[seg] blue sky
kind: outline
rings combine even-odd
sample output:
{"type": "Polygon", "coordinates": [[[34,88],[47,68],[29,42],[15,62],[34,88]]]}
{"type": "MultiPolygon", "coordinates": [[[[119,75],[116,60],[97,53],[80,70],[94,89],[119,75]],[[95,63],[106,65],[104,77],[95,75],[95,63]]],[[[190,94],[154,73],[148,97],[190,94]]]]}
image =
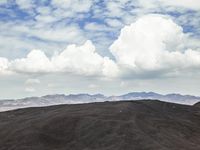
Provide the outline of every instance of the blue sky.
{"type": "Polygon", "coordinates": [[[3,93],[0,98],[16,98],[28,96],[34,96],[57,93],[93,93],[118,94],[131,91],[157,91],[161,93],[177,92],[182,93],[200,95],[198,86],[192,84],[199,81],[200,57],[199,53],[200,45],[200,4],[199,0],[151,0],[147,1],[143,0],[114,0],[110,1],[98,0],[61,0],[0,0],[0,7],[0,89],[3,93]],[[146,48],[142,43],[147,44],[146,48]],[[173,83],[178,87],[174,87],[173,83]]]}

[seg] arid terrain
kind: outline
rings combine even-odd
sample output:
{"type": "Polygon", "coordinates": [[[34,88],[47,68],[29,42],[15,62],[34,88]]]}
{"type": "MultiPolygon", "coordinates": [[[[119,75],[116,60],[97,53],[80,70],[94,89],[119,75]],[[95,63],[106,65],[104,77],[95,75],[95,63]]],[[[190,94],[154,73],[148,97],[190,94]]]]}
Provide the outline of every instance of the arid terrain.
{"type": "Polygon", "coordinates": [[[0,113],[0,150],[200,150],[200,109],[199,104],[192,106],[163,102],[156,100],[141,100],[139,101],[102,102],[96,103],[52,106],[46,107],[28,108],[10,111],[0,113]]]}

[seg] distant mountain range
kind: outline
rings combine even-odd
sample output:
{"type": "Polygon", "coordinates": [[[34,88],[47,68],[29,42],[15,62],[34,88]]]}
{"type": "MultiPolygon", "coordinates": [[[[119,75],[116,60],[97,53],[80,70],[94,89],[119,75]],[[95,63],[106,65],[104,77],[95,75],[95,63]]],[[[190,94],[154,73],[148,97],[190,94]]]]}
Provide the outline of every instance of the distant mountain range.
{"type": "Polygon", "coordinates": [[[164,95],[152,92],[132,92],[123,95],[115,96],[107,96],[100,94],[93,94],[95,95],[87,94],[74,94],[66,95],[62,94],[48,95],[40,97],[31,97],[20,99],[12,100],[0,100],[0,111],[4,111],[16,109],[20,108],[33,107],[37,107],[54,105],[65,104],[75,104],[82,103],[99,102],[108,101],[133,100],[150,99],[176,103],[183,104],[192,105],[195,103],[200,101],[200,97],[189,95],[173,94],[175,93],[164,95]]]}

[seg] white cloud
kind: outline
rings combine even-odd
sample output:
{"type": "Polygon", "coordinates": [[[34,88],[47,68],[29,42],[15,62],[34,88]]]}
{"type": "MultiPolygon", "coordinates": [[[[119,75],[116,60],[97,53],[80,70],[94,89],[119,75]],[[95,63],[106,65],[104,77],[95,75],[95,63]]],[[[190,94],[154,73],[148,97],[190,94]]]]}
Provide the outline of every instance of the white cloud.
{"type": "Polygon", "coordinates": [[[41,14],[42,15],[47,15],[51,14],[52,9],[50,7],[46,6],[42,6],[37,8],[37,12],[41,14]]]}
{"type": "Polygon", "coordinates": [[[44,24],[56,22],[58,19],[57,18],[50,15],[37,15],[35,18],[37,21],[44,24]]]}
{"type": "Polygon", "coordinates": [[[0,57],[14,58],[23,57],[32,49],[41,49],[45,51],[48,55],[52,55],[52,53],[56,50],[60,51],[61,50],[65,48],[67,44],[73,43],[77,44],[81,44],[86,41],[86,38],[80,28],[76,25],[69,25],[66,27],[62,25],[58,24],[57,24],[53,27],[47,26],[41,27],[41,26],[37,24],[33,24],[30,22],[23,22],[19,23],[15,22],[6,22],[0,21],[0,32],[1,30],[0,39],[0,57]]]}
{"type": "MultiPolygon", "coordinates": [[[[94,46],[91,41],[87,41],[84,45],[80,46],[76,46],[75,44],[71,45],[68,46],[65,50],[58,54],[53,56],[50,58],[47,57],[43,51],[39,50],[32,50],[25,58],[21,58],[10,61],[10,66],[9,64],[8,69],[19,73],[42,73],[63,72],[71,73],[75,74],[89,76],[97,76],[114,77],[118,75],[118,68],[116,64],[112,60],[107,57],[103,57],[99,55],[96,51],[94,46]]],[[[1,63],[3,69],[5,68],[3,65],[6,65],[8,62],[3,57],[1,63]]]]}
{"type": "Polygon", "coordinates": [[[46,55],[40,50],[32,50],[27,56],[26,58],[16,59],[12,61],[10,66],[11,70],[13,70],[17,72],[32,73],[40,73],[51,72],[52,68],[52,65],[50,61],[46,55]]]}
{"type": "Polygon", "coordinates": [[[160,2],[166,5],[171,6],[181,7],[189,9],[198,10],[200,10],[200,1],[198,0],[159,0],[160,2]]]}
{"type": "Polygon", "coordinates": [[[153,14],[151,15],[147,15],[140,18],[135,22],[130,25],[123,28],[118,38],[110,47],[111,52],[115,58],[115,61],[107,57],[103,57],[96,52],[96,48],[91,41],[86,41],[83,45],[79,46],[73,44],[68,46],[61,52],[56,54],[51,57],[47,57],[43,51],[39,50],[33,50],[25,57],[9,61],[5,58],[0,58],[0,71],[5,73],[5,70],[20,73],[30,74],[35,73],[69,73],[86,76],[107,77],[116,77],[124,73],[127,73],[132,75],[137,74],[147,74],[150,72],[155,72],[158,74],[174,74],[183,70],[200,68],[200,51],[191,48],[190,42],[197,43],[196,39],[194,40],[184,33],[182,27],[173,22],[170,18],[162,15],[153,14]]]}
{"type": "Polygon", "coordinates": [[[33,1],[34,0],[16,0],[16,4],[22,9],[29,9],[33,7],[34,6],[33,1]]]}
{"type": "Polygon", "coordinates": [[[116,27],[117,28],[122,26],[123,25],[122,22],[117,19],[107,19],[105,20],[108,25],[112,27],[116,27]]]}
{"type": "MultiPolygon", "coordinates": [[[[199,52],[200,44],[199,40],[200,30],[199,26],[200,22],[199,0],[114,0],[110,1],[88,0],[83,1],[79,0],[52,0],[48,1],[22,0],[0,0],[1,9],[0,13],[5,14],[0,22],[0,57],[7,57],[5,58],[0,58],[0,81],[2,94],[1,97],[10,96],[14,97],[22,94],[26,87],[28,91],[37,91],[33,94],[26,92],[26,96],[39,95],[44,95],[49,93],[72,92],[79,92],[89,89],[94,91],[97,89],[112,94],[115,90],[119,92],[130,90],[170,90],[166,87],[175,87],[179,90],[200,93],[196,85],[199,80],[199,52]],[[130,33],[130,39],[122,41],[121,45],[127,48],[121,47],[119,50],[113,49],[114,58],[109,51],[108,48],[116,38],[123,26],[135,22],[138,17],[154,12],[169,15],[178,25],[169,22],[168,18],[162,18],[167,20],[166,25],[169,29],[162,28],[159,22],[153,29],[150,25],[154,25],[151,20],[146,25],[142,24],[141,32],[145,32],[144,34],[155,37],[153,39],[140,35],[138,29],[137,32],[140,36],[136,36],[131,41],[132,35],[132,30],[126,31],[130,33]],[[124,79],[118,78],[111,80],[103,80],[84,76],[107,76],[111,77],[119,75],[121,73],[127,73],[129,78],[124,79]],[[160,78],[156,75],[169,75],[178,75],[172,80],[160,78]],[[87,39],[91,39],[96,47],[92,48],[83,44],[87,39]],[[65,46],[72,43],[76,44],[72,53],[65,46]],[[41,84],[34,83],[35,76],[43,83],[41,84]],[[141,79],[143,76],[148,77],[151,82],[141,79]],[[178,24],[184,28],[184,32],[191,32],[186,35],[178,24]],[[58,55],[53,55],[56,49],[58,55]],[[27,83],[23,84],[25,80],[32,83],[27,83]],[[137,57],[133,51],[137,50],[137,57]],[[138,51],[145,48],[144,52],[138,51]],[[113,60],[104,56],[110,56],[113,60]],[[34,79],[31,82],[27,78],[34,79]],[[87,48],[91,50],[82,51],[87,48]],[[132,57],[136,60],[134,64],[132,57]],[[171,38],[166,38],[168,34],[171,38]],[[42,72],[46,76],[40,75],[42,72]],[[100,86],[93,89],[96,85],[100,86]],[[36,51],[33,49],[42,49],[36,51]],[[37,59],[41,56],[41,60],[37,59]],[[142,40],[138,39],[141,36],[142,40]],[[70,64],[66,63],[69,60],[70,64]],[[132,42],[136,44],[131,45],[132,42]],[[81,82],[88,82],[84,84],[81,82]],[[144,84],[139,85],[140,82],[144,84]]],[[[124,39],[129,34],[124,34],[125,37],[118,37],[124,39]]],[[[170,88],[171,92],[176,91],[170,88]]],[[[132,29],[136,32],[136,28],[132,29]]],[[[122,77],[126,76],[122,74],[122,77]]]]}
{"type": "Polygon", "coordinates": [[[104,24],[100,24],[92,22],[87,24],[84,26],[84,29],[94,31],[109,31],[110,30],[109,27],[105,26],[104,24]]]}
{"type": "Polygon", "coordinates": [[[76,18],[74,17],[78,18],[78,14],[79,15],[82,13],[90,12],[89,11],[93,3],[93,1],[91,0],[84,0],[86,1],[78,0],[52,0],[51,2],[51,6],[55,9],[53,10],[51,15],[59,20],[61,19],[72,18],[70,17],[76,18]]]}
{"type": "Polygon", "coordinates": [[[134,3],[138,6],[147,10],[154,9],[154,10],[156,9],[158,10],[160,8],[165,8],[165,10],[168,9],[168,10],[176,8],[177,11],[183,11],[183,9],[199,10],[200,8],[200,1],[198,0],[147,0],[149,1],[143,0],[138,0],[134,3]]]}
{"type": "Polygon", "coordinates": [[[182,28],[176,24],[170,19],[164,16],[158,15],[148,15],[138,19],[135,23],[133,23],[129,26],[125,26],[121,31],[121,33],[117,40],[111,45],[110,49],[116,60],[118,64],[136,73],[145,73],[153,71],[158,71],[167,70],[167,72],[171,72],[194,68],[200,68],[200,52],[196,50],[188,49],[187,40],[189,37],[185,34],[183,32],[182,28]]]}
{"type": "Polygon", "coordinates": [[[66,48],[63,52],[58,55],[53,57],[52,60],[52,62],[56,69],[61,70],[65,72],[73,72],[77,74],[91,75],[95,75],[100,76],[102,75],[107,76],[115,76],[118,70],[118,69],[116,65],[112,60],[107,57],[103,57],[99,55],[99,54],[95,52],[95,47],[92,43],[91,41],[87,41],[85,44],[79,47],[78,47],[75,45],[71,45],[66,48]]]}
{"type": "MultiPolygon", "coordinates": [[[[44,22],[47,22],[51,20],[51,18],[46,18],[41,22],[34,23],[32,22],[0,22],[0,27],[1,35],[5,38],[11,38],[15,37],[21,40],[26,40],[26,41],[29,40],[34,41],[34,39],[39,39],[36,41],[45,41],[46,45],[51,44],[54,42],[60,42],[58,43],[64,42],[65,44],[68,43],[82,43],[86,40],[84,36],[83,37],[83,32],[77,24],[71,24],[67,26],[58,23],[53,26],[50,25],[52,24],[44,24],[44,22]]],[[[23,42],[21,41],[21,42],[22,47],[26,43],[22,44],[23,42]]],[[[0,46],[1,45],[5,42],[0,42],[0,46]]],[[[36,19],[38,19],[37,16],[36,19]]]]}
{"type": "Polygon", "coordinates": [[[19,26],[14,28],[15,31],[20,32],[24,34],[27,34],[28,37],[34,37],[38,38],[42,40],[47,40],[55,42],[67,42],[76,43],[76,41],[80,42],[80,41],[84,40],[84,38],[81,31],[78,26],[74,25],[69,25],[68,27],[58,26],[54,28],[48,27],[45,28],[41,27],[35,27],[19,26]]]}
{"type": "Polygon", "coordinates": [[[92,1],[90,0],[84,0],[86,1],[78,0],[58,0],[60,1],[56,0],[52,0],[52,5],[58,7],[56,8],[61,8],[67,10],[78,12],[87,12],[90,8],[92,4],[92,1]]]}
{"type": "Polygon", "coordinates": [[[122,8],[123,8],[124,5],[123,5],[117,1],[110,1],[106,3],[106,5],[108,12],[107,16],[112,17],[116,17],[123,16],[124,12],[122,8]]]}

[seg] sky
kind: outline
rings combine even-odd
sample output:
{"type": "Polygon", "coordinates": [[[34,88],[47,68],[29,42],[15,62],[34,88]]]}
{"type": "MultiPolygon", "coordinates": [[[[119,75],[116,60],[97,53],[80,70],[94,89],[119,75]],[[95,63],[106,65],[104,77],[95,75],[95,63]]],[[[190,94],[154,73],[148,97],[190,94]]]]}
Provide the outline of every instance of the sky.
{"type": "Polygon", "coordinates": [[[154,91],[162,94],[171,93],[176,93],[196,95],[200,96],[200,0],[106,0],[13,0],[0,0],[0,94],[0,99],[15,98],[19,98],[31,96],[40,96],[48,94],[93,93],[102,93],[106,95],[118,95],[129,92],[136,91],[154,91]]]}

